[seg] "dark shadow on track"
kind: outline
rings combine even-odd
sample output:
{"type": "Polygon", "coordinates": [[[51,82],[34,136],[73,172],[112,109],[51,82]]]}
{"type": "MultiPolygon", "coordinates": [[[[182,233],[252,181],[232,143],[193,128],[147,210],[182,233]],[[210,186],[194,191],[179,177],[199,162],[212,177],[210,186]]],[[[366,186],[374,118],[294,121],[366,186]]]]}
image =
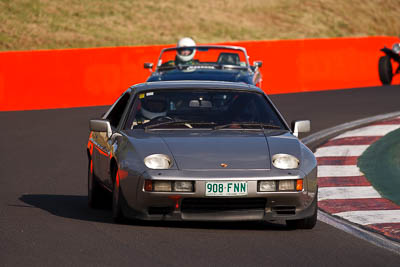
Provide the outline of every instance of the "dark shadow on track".
{"type": "Polygon", "coordinates": [[[87,204],[87,196],[67,195],[60,195],[38,194],[30,194],[26,195],[23,195],[18,199],[27,204],[46,211],[54,215],[62,217],[80,220],[97,222],[112,223],[111,215],[108,210],[94,210],[89,208],[87,204]]]}
{"type": "MultiPolygon", "coordinates": [[[[23,195],[18,199],[31,206],[18,205],[23,208],[32,207],[39,208],[57,216],[79,220],[106,223],[112,223],[110,207],[103,209],[90,209],[87,205],[87,196],[65,195],[33,194],[29,194],[27,195],[23,195]]],[[[267,230],[276,231],[290,231],[291,229],[286,227],[285,223],[279,222],[275,223],[271,222],[189,222],[153,221],[127,220],[123,224],[145,227],[157,227],[180,228],[202,229],[219,230],[259,230],[263,231],[267,230]]]]}
{"type": "Polygon", "coordinates": [[[285,226],[287,225],[282,223],[264,222],[193,222],[186,221],[184,222],[156,221],[132,221],[130,220],[125,223],[130,224],[134,224],[138,226],[147,227],[160,227],[177,228],[198,229],[221,230],[237,230],[241,231],[245,230],[256,231],[289,231],[294,230],[285,226]]]}

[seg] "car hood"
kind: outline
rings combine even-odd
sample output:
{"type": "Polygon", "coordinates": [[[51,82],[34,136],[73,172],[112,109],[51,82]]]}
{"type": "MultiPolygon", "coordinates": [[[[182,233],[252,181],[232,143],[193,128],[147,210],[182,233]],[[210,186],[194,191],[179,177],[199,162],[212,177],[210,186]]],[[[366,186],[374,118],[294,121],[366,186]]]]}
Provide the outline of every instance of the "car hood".
{"type": "Polygon", "coordinates": [[[251,169],[266,170],[271,168],[271,155],[278,153],[288,153],[300,158],[300,147],[298,139],[287,133],[286,134],[266,136],[262,131],[197,131],[188,131],[156,131],[149,133],[142,131],[131,132],[129,138],[136,152],[143,158],[151,154],[166,154],[173,158],[175,163],[173,169],[190,170],[194,170],[207,169],[211,170],[222,169],[251,169]],[[227,164],[225,168],[220,164],[227,164]]]}
{"type": "Polygon", "coordinates": [[[250,74],[246,71],[240,70],[227,70],[205,69],[201,69],[181,70],[175,69],[169,71],[157,72],[153,73],[147,80],[148,82],[159,81],[187,80],[205,80],[222,81],[237,82],[252,83],[252,79],[250,74]]]}

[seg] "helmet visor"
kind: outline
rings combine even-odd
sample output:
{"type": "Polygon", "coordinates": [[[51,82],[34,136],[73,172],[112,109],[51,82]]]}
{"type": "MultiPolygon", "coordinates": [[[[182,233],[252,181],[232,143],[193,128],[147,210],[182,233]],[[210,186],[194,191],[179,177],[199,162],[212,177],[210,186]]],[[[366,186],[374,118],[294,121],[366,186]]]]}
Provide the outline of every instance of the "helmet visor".
{"type": "Polygon", "coordinates": [[[178,48],[177,51],[178,54],[183,56],[187,56],[191,55],[194,51],[194,48],[188,48],[184,47],[182,48],[178,48]]]}
{"type": "Polygon", "coordinates": [[[151,112],[165,112],[166,110],[166,103],[165,99],[155,98],[157,97],[151,98],[152,97],[145,99],[142,103],[143,108],[151,112]]]}

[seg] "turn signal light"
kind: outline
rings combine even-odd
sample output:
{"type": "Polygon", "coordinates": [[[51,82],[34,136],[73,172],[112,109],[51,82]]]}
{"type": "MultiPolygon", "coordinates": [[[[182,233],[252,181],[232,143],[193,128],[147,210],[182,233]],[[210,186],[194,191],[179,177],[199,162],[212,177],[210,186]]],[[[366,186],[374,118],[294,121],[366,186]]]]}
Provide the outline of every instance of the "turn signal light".
{"type": "Polygon", "coordinates": [[[153,185],[152,180],[145,180],[145,184],[144,187],[145,191],[153,191],[153,185]]]}
{"type": "Polygon", "coordinates": [[[298,191],[302,191],[303,189],[303,179],[298,179],[296,183],[296,190],[298,191]]]}

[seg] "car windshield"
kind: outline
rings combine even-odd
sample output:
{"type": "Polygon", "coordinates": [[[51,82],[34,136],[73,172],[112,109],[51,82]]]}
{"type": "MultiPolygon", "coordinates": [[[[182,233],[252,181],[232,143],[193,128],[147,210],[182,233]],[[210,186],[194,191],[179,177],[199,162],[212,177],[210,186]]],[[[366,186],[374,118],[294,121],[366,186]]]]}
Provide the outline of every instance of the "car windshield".
{"type": "Polygon", "coordinates": [[[246,69],[248,66],[245,50],[237,49],[226,47],[214,47],[198,46],[196,47],[170,48],[163,51],[160,56],[158,63],[157,68],[162,71],[178,68],[186,69],[189,68],[207,68],[218,69],[225,68],[246,69]]]}
{"type": "Polygon", "coordinates": [[[195,89],[188,90],[178,89],[170,89],[166,90],[158,90],[142,92],[138,94],[132,107],[125,125],[125,129],[192,129],[194,128],[220,130],[225,129],[281,129],[286,130],[284,124],[275,110],[263,94],[255,92],[232,90],[223,90],[215,89],[211,90],[195,89]]]}

